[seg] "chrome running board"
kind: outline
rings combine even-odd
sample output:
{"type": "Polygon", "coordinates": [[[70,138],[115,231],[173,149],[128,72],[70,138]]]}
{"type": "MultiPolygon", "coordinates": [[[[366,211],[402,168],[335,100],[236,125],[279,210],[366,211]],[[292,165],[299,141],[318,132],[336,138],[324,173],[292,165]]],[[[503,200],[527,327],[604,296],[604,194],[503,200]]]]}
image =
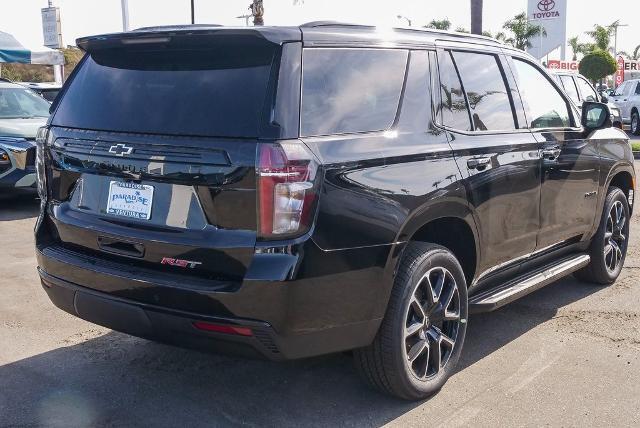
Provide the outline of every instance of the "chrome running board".
{"type": "Polygon", "coordinates": [[[543,287],[588,265],[590,261],[590,256],[586,254],[579,254],[563,258],[519,277],[504,284],[482,292],[469,298],[469,312],[473,313],[490,312],[529,294],[543,287]]]}

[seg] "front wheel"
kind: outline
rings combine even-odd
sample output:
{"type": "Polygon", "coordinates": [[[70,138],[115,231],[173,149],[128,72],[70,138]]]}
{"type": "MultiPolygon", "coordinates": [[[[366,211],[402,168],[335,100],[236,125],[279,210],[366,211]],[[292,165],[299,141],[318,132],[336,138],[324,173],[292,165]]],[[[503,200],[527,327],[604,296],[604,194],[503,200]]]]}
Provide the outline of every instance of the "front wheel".
{"type": "Polygon", "coordinates": [[[366,381],[381,391],[404,399],[413,400],[423,399],[437,392],[453,373],[461,353],[466,331],[468,309],[466,281],[461,266],[451,252],[441,246],[413,241],[405,250],[396,278],[385,317],[374,341],[369,347],[357,350],[354,354],[357,368],[366,381]]]}
{"type": "Polygon", "coordinates": [[[635,135],[640,135],[640,114],[636,111],[635,110],[632,114],[631,121],[631,133],[635,135]]]}
{"type": "Polygon", "coordinates": [[[599,228],[590,245],[589,252],[591,259],[590,264],[575,274],[582,281],[605,285],[612,284],[620,276],[626,255],[628,246],[630,215],[628,201],[623,191],[616,187],[610,187],[607,194],[599,228]]]}

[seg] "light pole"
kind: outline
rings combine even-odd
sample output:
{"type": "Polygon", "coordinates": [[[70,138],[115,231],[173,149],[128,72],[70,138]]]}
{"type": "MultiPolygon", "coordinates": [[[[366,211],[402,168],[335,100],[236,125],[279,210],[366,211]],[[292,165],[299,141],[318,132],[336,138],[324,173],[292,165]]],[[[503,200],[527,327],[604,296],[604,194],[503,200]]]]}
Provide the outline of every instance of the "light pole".
{"type": "Polygon", "coordinates": [[[626,27],[630,25],[624,24],[620,24],[620,22],[616,21],[608,28],[613,28],[614,30],[614,57],[618,58],[617,57],[618,52],[617,49],[618,27],[626,27]]]}
{"type": "Polygon", "coordinates": [[[191,23],[192,25],[195,24],[194,4],[194,0],[191,0],[191,23]]]}
{"type": "MultiPolygon", "coordinates": [[[[57,64],[53,65],[54,79],[56,83],[61,84],[63,83],[64,77],[64,64],[61,65],[57,64]]],[[[48,8],[54,8],[53,0],[48,0],[48,8]]],[[[62,41],[60,38],[60,42],[58,45],[58,49],[62,50],[63,46],[62,45],[62,41]]]]}
{"type": "Polygon", "coordinates": [[[128,4],[128,0],[121,0],[122,23],[124,33],[125,32],[129,30],[129,15],[128,4]]]}
{"type": "Polygon", "coordinates": [[[412,25],[412,21],[408,17],[401,15],[397,15],[397,19],[405,19],[407,22],[409,27],[413,26],[412,25]]]}

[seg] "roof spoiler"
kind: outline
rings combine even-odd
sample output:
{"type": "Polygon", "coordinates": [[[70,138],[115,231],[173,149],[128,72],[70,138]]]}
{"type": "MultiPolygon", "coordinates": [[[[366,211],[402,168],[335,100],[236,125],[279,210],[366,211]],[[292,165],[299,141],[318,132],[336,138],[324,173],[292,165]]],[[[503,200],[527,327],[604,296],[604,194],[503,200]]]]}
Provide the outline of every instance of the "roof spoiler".
{"type": "Polygon", "coordinates": [[[267,42],[280,44],[284,42],[301,40],[301,33],[298,27],[284,27],[280,28],[270,27],[226,27],[215,25],[190,25],[183,26],[147,27],[132,31],[85,37],[76,40],[77,46],[85,52],[90,52],[105,49],[138,46],[169,46],[176,47],[190,45],[205,46],[207,38],[226,36],[241,37],[261,39],[267,42]]]}

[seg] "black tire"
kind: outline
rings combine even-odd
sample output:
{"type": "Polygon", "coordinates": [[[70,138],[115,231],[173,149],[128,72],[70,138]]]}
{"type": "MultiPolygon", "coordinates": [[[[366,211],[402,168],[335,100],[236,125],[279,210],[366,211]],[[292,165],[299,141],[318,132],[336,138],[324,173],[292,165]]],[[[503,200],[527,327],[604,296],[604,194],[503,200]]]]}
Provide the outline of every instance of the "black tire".
{"type": "Polygon", "coordinates": [[[428,243],[410,242],[404,252],[395,280],[386,314],[373,343],[369,346],[355,351],[354,358],[357,370],[368,383],[382,392],[407,400],[417,400],[426,398],[438,392],[448,379],[453,374],[461,353],[466,332],[468,309],[467,287],[463,271],[459,263],[450,251],[443,247],[428,243]],[[412,362],[408,362],[412,355],[418,355],[412,362]],[[431,290],[431,299],[425,292],[431,290]],[[409,351],[423,349],[413,354],[409,351]],[[437,347],[438,353],[430,352],[437,347]]]}
{"type": "Polygon", "coordinates": [[[606,197],[599,227],[591,242],[588,252],[591,258],[590,264],[575,273],[576,277],[582,281],[603,285],[610,285],[617,279],[621,272],[626,256],[628,245],[630,216],[627,198],[622,190],[616,187],[609,187],[606,197]],[[621,213],[624,223],[621,228],[613,220],[610,215],[614,209],[621,213]]]}
{"type": "Polygon", "coordinates": [[[640,116],[638,112],[634,110],[632,113],[631,120],[631,133],[634,135],[640,135],[640,116]]]}

